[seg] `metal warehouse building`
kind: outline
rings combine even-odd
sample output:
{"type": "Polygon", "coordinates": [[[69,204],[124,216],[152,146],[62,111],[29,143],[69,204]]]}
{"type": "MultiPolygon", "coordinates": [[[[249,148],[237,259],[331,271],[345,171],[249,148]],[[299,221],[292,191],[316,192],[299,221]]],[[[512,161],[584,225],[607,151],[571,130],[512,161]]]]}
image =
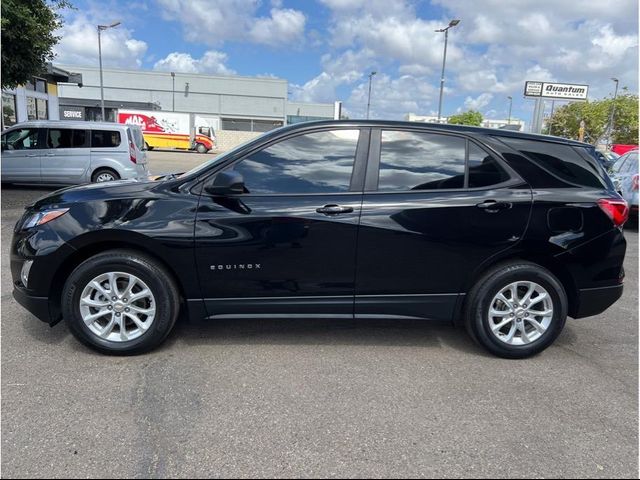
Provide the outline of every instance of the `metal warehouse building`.
{"type": "MultiPolygon", "coordinates": [[[[220,148],[225,149],[279,126],[304,121],[339,118],[340,104],[311,104],[288,101],[288,82],[282,79],[255,77],[223,76],[135,70],[103,69],[105,115],[109,121],[115,121],[118,108],[149,110],[158,110],[200,114],[217,117],[217,141],[220,148]]],[[[89,120],[101,120],[99,68],[67,66],[65,68],[82,75],[83,85],[58,85],[58,91],[61,119],[68,117],[89,120]],[[64,115],[64,111],[74,111],[73,115],[64,115]]]]}

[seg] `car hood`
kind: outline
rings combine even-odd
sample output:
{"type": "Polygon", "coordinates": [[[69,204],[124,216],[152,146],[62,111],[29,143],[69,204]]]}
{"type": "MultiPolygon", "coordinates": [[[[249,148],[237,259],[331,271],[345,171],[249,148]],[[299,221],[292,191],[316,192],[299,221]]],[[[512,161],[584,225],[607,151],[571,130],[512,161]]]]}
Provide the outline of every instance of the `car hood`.
{"type": "Polygon", "coordinates": [[[64,188],[53,192],[36,200],[31,207],[37,210],[52,206],[61,206],[81,202],[86,202],[98,200],[106,200],[128,198],[142,198],[148,196],[153,195],[153,190],[159,186],[161,182],[153,181],[120,180],[120,181],[87,184],[83,185],[64,188]]]}

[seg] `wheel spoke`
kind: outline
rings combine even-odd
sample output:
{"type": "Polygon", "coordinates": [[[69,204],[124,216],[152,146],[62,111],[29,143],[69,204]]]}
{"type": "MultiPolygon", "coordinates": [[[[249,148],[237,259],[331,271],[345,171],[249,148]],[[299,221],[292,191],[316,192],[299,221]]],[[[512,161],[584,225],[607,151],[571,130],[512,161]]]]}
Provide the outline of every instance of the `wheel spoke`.
{"type": "Polygon", "coordinates": [[[111,271],[108,275],[110,290],[112,294],[112,295],[119,296],[119,293],[117,285],[117,277],[115,273],[111,271]]]}
{"type": "Polygon", "coordinates": [[[81,299],[81,303],[87,305],[91,307],[97,307],[95,308],[105,307],[109,305],[109,302],[107,301],[100,302],[90,298],[91,297],[84,297],[81,299]]]}
{"type": "Polygon", "coordinates": [[[514,323],[513,323],[510,330],[504,339],[505,342],[507,343],[511,343],[517,330],[516,324],[514,323]]]}
{"type": "Polygon", "coordinates": [[[131,303],[135,301],[150,295],[151,291],[146,288],[132,295],[129,299],[129,303],[131,303]]]}
{"type": "Polygon", "coordinates": [[[526,304],[530,299],[535,290],[535,287],[533,283],[529,283],[529,287],[527,292],[523,298],[522,301],[523,304],[526,304]]]}
{"type": "Polygon", "coordinates": [[[128,340],[128,336],[126,330],[126,326],[125,328],[126,322],[123,314],[118,319],[118,323],[120,330],[120,338],[123,342],[128,340]]]}
{"type": "Polygon", "coordinates": [[[545,293],[540,293],[539,295],[534,298],[529,302],[529,306],[536,304],[543,300],[547,298],[549,296],[545,293]]]}
{"type": "Polygon", "coordinates": [[[89,325],[93,324],[96,320],[110,313],[110,311],[105,308],[106,309],[101,309],[99,312],[83,317],[85,324],[89,325]]]}
{"type": "Polygon", "coordinates": [[[136,325],[140,330],[145,331],[147,330],[148,326],[143,322],[135,315],[133,315],[130,313],[125,313],[125,315],[129,317],[136,325]]]}
{"type": "Polygon", "coordinates": [[[114,314],[112,312],[111,317],[111,318],[107,325],[101,330],[100,335],[103,338],[107,338],[111,333],[116,323],[116,318],[114,314]]]}
{"type": "Polygon", "coordinates": [[[498,324],[494,325],[491,326],[491,327],[494,332],[498,332],[500,330],[505,326],[512,322],[514,320],[511,318],[507,318],[509,319],[504,320],[498,324]]]}
{"type": "Polygon", "coordinates": [[[528,311],[531,315],[536,316],[545,316],[550,315],[554,312],[553,311],[552,309],[547,309],[549,310],[539,311],[530,310],[528,311]]]}
{"type": "Polygon", "coordinates": [[[131,289],[135,286],[137,282],[137,278],[132,275],[129,275],[128,282],[128,284],[125,290],[122,294],[123,297],[126,297],[131,294],[131,289]]]}
{"type": "Polygon", "coordinates": [[[497,299],[503,302],[509,309],[509,311],[512,311],[513,309],[511,302],[505,297],[503,293],[499,293],[497,297],[497,299]]]}
{"type": "Polygon", "coordinates": [[[489,313],[490,316],[493,317],[504,317],[511,314],[511,311],[509,310],[497,310],[493,308],[492,308],[489,313]]]}
{"type": "Polygon", "coordinates": [[[106,298],[110,298],[110,292],[105,289],[97,280],[93,280],[90,285],[103,295],[106,298]]]}
{"type": "Polygon", "coordinates": [[[519,328],[520,332],[520,336],[523,343],[527,344],[531,342],[531,341],[526,331],[525,323],[523,322],[522,321],[519,328]]]}
{"type": "Polygon", "coordinates": [[[518,303],[517,288],[517,284],[515,283],[510,286],[511,297],[512,299],[512,303],[518,303]]]}
{"type": "Polygon", "coordinates": [[[527,319],[527,323],[528,321],[540,334],[544,334],[545,333],[547,329],[539,322],[535,320],[529,319],[527,319]]]}
{"type": "Polygon", "coordinates": [[[142,314],[149,316],[154,314],[155,312],[155,307],[151,307],[146,309],[142,308],[132,305],[130,305],[131,310],[137,313],[142,314]]]}

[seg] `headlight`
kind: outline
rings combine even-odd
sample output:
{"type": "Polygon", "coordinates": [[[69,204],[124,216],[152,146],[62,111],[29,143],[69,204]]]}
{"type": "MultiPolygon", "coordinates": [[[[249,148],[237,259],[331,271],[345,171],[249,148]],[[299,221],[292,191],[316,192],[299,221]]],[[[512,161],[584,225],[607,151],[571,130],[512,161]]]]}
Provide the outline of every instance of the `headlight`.
{"type": "Polygon", "coordinates": [[[52,209],[34,213],[29,216],[26,216],[25,220],[22,225],[20,229],[28,229],[37,226],[43,225],[65,214],[69,210],[67,207],[62,209],[52,209]]]}

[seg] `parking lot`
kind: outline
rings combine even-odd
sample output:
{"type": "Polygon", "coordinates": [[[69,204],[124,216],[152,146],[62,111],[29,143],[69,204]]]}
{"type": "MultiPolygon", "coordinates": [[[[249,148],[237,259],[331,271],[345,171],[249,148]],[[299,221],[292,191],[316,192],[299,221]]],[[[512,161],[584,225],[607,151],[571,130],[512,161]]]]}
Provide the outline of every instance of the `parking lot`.
{"type": "MultiPolygon", "coordinates": [[[[581,477],[590,478],[637,477],[638,462],[638,231],[627,231],[626,288],[623,298],[602,316],[570,321],[555,345],[531,360],[509,361],[489,356],[461,331],[449,326],[399,320],[225,320],[201,325],[180,323],[160,349],[144,356],[119,358],[99,355],[75,341],[64,323],[50,329],[12,300],[8,253],[12,229],[24,206],[52,189],[10,186],[2,188],[2,473],[4,477],[299,477],[581,477]]],[[[155,174],[189,169],[212,156],[186,153],[150,152],[150,170],[155,174]]]]}

